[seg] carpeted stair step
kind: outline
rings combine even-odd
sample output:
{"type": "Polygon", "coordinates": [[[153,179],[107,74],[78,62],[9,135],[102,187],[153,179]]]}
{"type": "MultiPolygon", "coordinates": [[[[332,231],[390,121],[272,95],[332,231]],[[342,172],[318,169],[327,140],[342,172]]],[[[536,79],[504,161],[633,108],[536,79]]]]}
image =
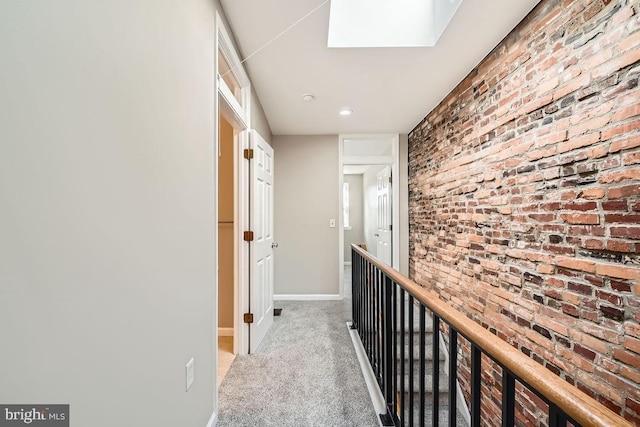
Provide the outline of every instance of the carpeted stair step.
{"type": "MultiPolygon", "coordinates": [[[[449,427],[449,412],[448,407],[439,409],[439,419],[438,421],[439,427],[449,427]]],[[[430,406],[425,408],[425,421],[424,426],[432,426],[432,411],[430,406]]],[[[464,418],[458,410],[456,416],[456,427],[463,427],[468,426],[464,418]]],[[[418,408],[414,407],[413,418],[413,425],[417,427],[420,425],[420,413],[418,408]]],[[[404,424],[402,421],[399,425],[404,426],[408,426],[409,424],[408,420],[409,416],[408,410],[405,410],[404,424]]]]}
{"type": "MultiPolygon", "coordinates": [[[[449,415],[448,404],[449,394],[441,394],[439,398],[439,406],[438,410],[439,414],[439,426],[448,426],[449,415]]],[[[432,410],[433,408],[431,399],[432,399],[431,395],[425,395],[425,426],[432,426],[432,410]]],[[[412,402],[413,412],[413,426],[419,426],[420,416],[419,408],[420,402],[417,394],[415,394],[412,402]]],[[[400,423],[400,425],[409,426],[409,406],[411,402],[405,396],[404,423],[400,423]]],[[[464,418],[458,408],[456,416],[456,426],[460,427],[464,427],[468,426],[464,418]]],[[[400,411],[400,402],[398,402],[398,411],[400,411]]]]}
{"type": "MultiPolygon", "coordinates": [[[[414,389],[413,393],[419,393],[419,389],[420,371],[414,371],[412,375],[406,372],[404,376],[404,384],[407,389],[409,388],[409,381],[411,376],[413,376],[413,381],[414,389]]],[[[448,394],[448,377],[441,373],[439,380],[438,389],[441,394],[448,394]]],[[[425,393],[431,394],[433,391],[433,375],[425,372],[425,393]]],[[[397,382],[399,388],[401,375],[397,374],[397,382]]]]}
{"type": "MultiPolygon", "coordinates": [[[[404,332],[405,334],[409,332],[409,323],[407,317],[404,323],[404,327],[403,329],[400,320],[397,321],[396,325],[397,331],[395,333],[400,334],[404,332]]],[[[425,333],[430,335],[433,330],[433,325],[431,319],[427,318],[425,322],[425,333]]],[[[416,314],[414,320],[412,329],[413,333],[418,334],[420,331],[419,319],[416,314]]]]}
{"type": "MultiPolygon", "coordinates": [[[[420,348],[417,341],[414,345],[409,345],[409,343],[405,343],[404,348],[400,350],[400,344],[398,341],[397,356],[409,361],[409,354],[412,354],[414,360],[419,360],[420,352],[420,348]]],[[[432,345],[428,341],[425,345],[425,360],[433,360],[433,352],[432,345]]],[[[439,356],[439,360],[444,360],[444,354],[441,349],[439,356]]]]}

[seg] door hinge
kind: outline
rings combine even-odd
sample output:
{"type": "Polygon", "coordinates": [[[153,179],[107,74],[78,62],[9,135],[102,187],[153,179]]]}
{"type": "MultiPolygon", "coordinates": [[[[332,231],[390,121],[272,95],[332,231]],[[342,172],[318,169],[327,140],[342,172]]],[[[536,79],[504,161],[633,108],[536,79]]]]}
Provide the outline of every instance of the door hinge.
{"type": "Polygon", "coordinates": [[[245,231],[243,237],[244,241],[250,242],[254,240],[254,235],[253,231],[245,231]]]}
{"type": "Polygon", "coordinates": [[[252,149],[244,149],[243,155],[245,159],[249,160],[254,158],[254,150],[252,149]]]}
{"type": "Polygon", "coordinates": [[[388,182],[390,183],[388,184],[392,184],[392,176],[389,176],[388,182]]]}
{"type": "Polygon", "coordinates": [[[393,226],[391,223],[389,226],[389,231],[392,231],[393,227],[393,226]]]}
{"type": "Polygon", "coordinates": [[[254,317],[253,313],[245,313],[244,316],[244,323],[251,324],[254,322],[254,317]]]}

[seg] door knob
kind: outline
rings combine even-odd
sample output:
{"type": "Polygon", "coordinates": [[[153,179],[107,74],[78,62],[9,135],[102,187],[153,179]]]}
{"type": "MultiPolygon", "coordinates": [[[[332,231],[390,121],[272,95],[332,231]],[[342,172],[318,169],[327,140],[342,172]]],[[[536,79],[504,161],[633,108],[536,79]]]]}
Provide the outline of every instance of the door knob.
{"type": "Polygon", "coordinates": [[[274,242],[273,242],[271,246],[273,248],[271,249],[276,248],[278,247],[278,243],[274,242]]]}

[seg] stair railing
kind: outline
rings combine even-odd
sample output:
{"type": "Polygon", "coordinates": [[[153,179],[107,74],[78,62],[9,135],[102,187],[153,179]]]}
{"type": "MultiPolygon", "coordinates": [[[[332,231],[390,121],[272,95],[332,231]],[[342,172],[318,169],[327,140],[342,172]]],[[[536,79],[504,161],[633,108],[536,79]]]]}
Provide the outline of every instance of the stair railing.
{"type": "Polygon", "coordinates": [[[471,367],[470,389],[471,427],[487,425],[488,420],[481,420],[482,354],[486,355],[502,368],[501,426],[506,427],[515,425],[516,395],[516,380],[545,402],[548,406],[549,427],[567,426],[567,422],[575,426],[614,427],[633,427],[627,421],[487,330],[394,269],[378,260],[366,251],[354,244],[352,248],[352,328],[357,330],[385,401],[388,413],[380,415],[383,425],[407,426],[425,425],[426,413],[431,412],[430,420],[426,425],[441,426],[439,393],[440,353],[439,331],[442,325],[447,325],[449,342],[448,375],[448,426],[457,426],[457,392],[458,337],[463,336],[471,345],[470,363],[471,367]],[[406,342],[405,332],[414,330],[414,314],[406,313],[407,307],[413,308],[415,302],[419,307],[418,372],[414,372],[414,355],[412,349],[408,350],[408,366],[404,363],[405,345],[412,345],[414,337],[406,338],[412,342],[406,342]],[[427,310],[432,320],[432,393],[430,405],[426,400],[426,375],[425,340],[427,325],[427,310]],[[414,402],[413,393],[406,393],[418,386],[418,402],[414,402]],[[413,377],[418,374],[417,385],[413,377]],[[414,415],[414,405],[418,408],[414,415]]]}

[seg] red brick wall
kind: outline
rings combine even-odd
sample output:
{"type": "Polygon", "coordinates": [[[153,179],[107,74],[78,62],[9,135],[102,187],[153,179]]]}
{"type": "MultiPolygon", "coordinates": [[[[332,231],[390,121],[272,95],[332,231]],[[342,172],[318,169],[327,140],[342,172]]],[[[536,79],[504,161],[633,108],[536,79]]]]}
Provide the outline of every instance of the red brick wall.
{"type": "Polygon", "coordinates": [[[409,134],[410,274],[415,281],[438,292],[439,296],[571,383],[640,426],[640,87],[640,2],[636,0],[544,0],[464,81],[409,134]]]}

